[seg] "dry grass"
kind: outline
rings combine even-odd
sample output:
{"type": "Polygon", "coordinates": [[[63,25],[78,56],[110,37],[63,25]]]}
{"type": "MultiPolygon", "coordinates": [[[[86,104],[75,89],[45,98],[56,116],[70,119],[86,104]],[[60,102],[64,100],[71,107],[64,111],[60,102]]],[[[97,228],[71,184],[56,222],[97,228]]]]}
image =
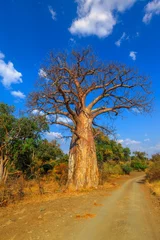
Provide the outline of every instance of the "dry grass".
{"type": "Polygon", "coordinates": [[[151,183],[148,183],[149,187],[151,190],[152,194],[154,194],[159,197],[160,197],[160,181],[155,181],[151,183]]]}
{"type": "MultiPolygon", "coordinates": [[[[114,189],[119,187],[119,184],[115,183],[115,182],[119,177],[113,177],[108,180],[108,182],[106,182],[102,185],[101,185],[96,189],[82,189],[79,191],[72,191],[66,190],[66,186],[61,184],[60,183],[56,181],[54,177],[47,176],[39,179],[28,180],[26,181],[22,176],[17,178],[13,178],[8,181],[6,185],[1,185],[0,188],[0,207],[4,207],[9,205],[16,204],[35,203],[44,202],[52,200],[59,198],[63,198],[72,196],[76,196],[85,195],[95,191],[99,190],[99,194],[104,196],[108,196],[108,193],[105,194],[100,192],[110,189],[114,189]]],[[[99,204],[95,204],[95,206],[99,206],[99,204]]]]}
{"type": "Polygon", "coordinates": [[[94,206],[98,207],[103,206],[102,204],[98,204],[97,202],[94,202],[94,206]]]}
{"type": "Polygon", "coordinates": [[[97,215],[93,214],[87,213],[82,215],[78,214],[76,215],[76,219],[86,219],[93,218],[97,215]]]}
{"type": "Polygon", "coordinates": [[[48,200],[51,198],[55,198],[56,193],[58,193],[62,192],[62,189],[56,181],[46,181],[44,178],[40,181],[35,180],[25,181],[25,180],[21,178],[18,179],[15,179],[11,181],[4,185],[0,185],[0,206],[2,206],[3,207],[9,205],[7,204],[11,204],[24,201],[27,202],[32,202],[37,201],[48,200]]]}

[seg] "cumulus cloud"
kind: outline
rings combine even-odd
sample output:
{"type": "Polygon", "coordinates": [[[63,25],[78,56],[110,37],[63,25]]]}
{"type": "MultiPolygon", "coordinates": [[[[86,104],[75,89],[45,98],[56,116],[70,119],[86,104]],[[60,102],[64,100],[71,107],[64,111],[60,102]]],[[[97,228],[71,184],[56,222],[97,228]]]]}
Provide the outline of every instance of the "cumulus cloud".
{"type": "Polygon", "coordinates": [[[117,142],[127,146],[132,145],[136,145],[142,143],[140,141],[132,140],[128,138],[124,140],[122,139],[118,140],[117,142]]]}
{"type": "Polygon", "coordinates": [[[72,122],[72,120],[66,117],[62,117],[60,116],[57,118],[57,122],[70,123],[72,122]]]}
{"type": "Polygon", "coordinates": [[[52,140],[56,139],[60,139],[63,138],[62,134],[58,132],[47,132],[45,135],[47,139],[51,141],[52,140]]]}
{"type": "Polygon", "coordinates": [[[148,138],[144,139],[144,142],[149,142],[150,140],[151,139],[148,138]]]}
{"type": "Polygon", "coordinates": [[[43,116],[45,114],[43,112],[37,109],[34,109],[32,112],[33,115],[38,115],[43,116]]]}
{"type": "Polygon", "coordinates": [[[112,33],[113,29],[117,22],[117,20],[115,16],[115,12],[119,12],[122,13],[126,10],[130,8],[137,1],[135,0],[103,0],[77,0],[78,7],[77,8],[77,19],[74,20],[69,30],[72,34],[78,34],[84,36],[95,35],[101,38],[106,37],[112,33]]]}
{"type": "Polygon", "coordinates": [[[0,53],[0,75],[1,81],[4,87],[8,88],[13,84],[23,83],[22,82],[22,74],[15,69],[13,63],[9,61],[7,64],[4,59],[5,57],[5,56],[1,51],[0,53]]]}
{"type": "Polygon", "coordinates": [[[136,108],[132,108],[132,111],[137,114],[141,113],[141,111],[140,110],[136,108]]]}
{"type": "Polygon", "coordinates": [[[11,95],[17,98],[24,99],[26,97],[25,94],[18,90],[19,91],[11,91],[11,95]]]}
{"type": "Polygon", "coordinates": [[[42,68],[40,69],[39,70],[38,74],[40,78],[47,78],[47,74],[42,68]]]}
{"type": "Polygon", "coordinates": [[[136,59],[137,52],[133,51],[131,51],[129,55],[132,59],[134,62],[136,59]]]}
{"type": "Polygon", "coordinates": [[[53,9],[52,6],[48,6],[49,11],[53,20],[56,20],[56,13],[53,9]]]}
{"type": "Polygon", "coordinates": [[[0,53],[0,59],[6,58],[5,57],[5,56],[1,51],[0,53]]]}
{"type": "Polygon", "coordinates": [[[123,40],[127,39],[126,33],[124,31],[123,33],[119,40],[118,39],[115,43],[116,46],[120,47],[123,40]]]}
{"type": "Polygon", "coordinates": [[[159,153],[160,149],[160,143],[156,144],[156,145],[149,148],[151,150],[153,150],[153,154],[154,153],[158,151],[159,153]]]}
{"type": "Polygon", "coordinates": [[[150,2],[145,6],[145,14],[143,18],[143,22],[146,24],[150,23],[151,20],[154,15],[160,15],[160,0],[154,0],[150,2]]]}

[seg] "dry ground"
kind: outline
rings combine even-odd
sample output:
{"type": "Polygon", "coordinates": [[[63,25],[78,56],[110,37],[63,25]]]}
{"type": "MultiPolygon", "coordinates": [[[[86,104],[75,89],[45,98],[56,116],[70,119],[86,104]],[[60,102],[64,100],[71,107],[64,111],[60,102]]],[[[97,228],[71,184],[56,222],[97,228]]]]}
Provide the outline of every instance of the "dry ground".
{"type": "Polygon", "coordinates": [[[32,202],[28,203],[23,202],[19,204],[0,209],[0,239],[5,240],[37,240],[35,239],[44,240],[74,240],[102,240],[106,239],[111,240],[160,240],[160,205],[150,193],[143,181],[144,174],[140,173],[133,173],[130,177],[126,177],[119,180],[116,180],[117,184],[113,184],[111,189],[100,189],[96,191],[87,192],[83,192],[75,195],[66,193],[62,194],[57,198],[45,201],[32,202]]]}

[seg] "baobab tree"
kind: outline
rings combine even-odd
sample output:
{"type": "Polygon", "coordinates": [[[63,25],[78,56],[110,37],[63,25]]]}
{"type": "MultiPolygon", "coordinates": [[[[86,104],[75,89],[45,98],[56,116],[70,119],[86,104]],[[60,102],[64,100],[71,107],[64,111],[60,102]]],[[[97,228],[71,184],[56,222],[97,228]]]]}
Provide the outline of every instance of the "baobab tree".
{"type": "Polygon", "coordinates": [[[69,128],[72,134],[72,138],[70,146],[69,159],[68,188],[72,188],[77,189],[93,187],[97,187],[99,179],[95,146],[93,132],[93,125],[101,127],[96,122],[97,116],[104,114],[112,114],[117,115],[124,109],[133,109],[142,112],[149,112],[151,107],[150,90],[150,83],[147,77],[139,75],[136,71],[124,65],[112,63],[107,64],[99,60],[90,49],[80,50],[82,51],[73,51],[69,54],[61,53],[57,54],[51,53],[47,64],[40,70],[41,76],[37,83],[37,90],[30,94],[28,103],[32,111],[35,110],[46,115],[51,124],[59,124],[69,128]]]}

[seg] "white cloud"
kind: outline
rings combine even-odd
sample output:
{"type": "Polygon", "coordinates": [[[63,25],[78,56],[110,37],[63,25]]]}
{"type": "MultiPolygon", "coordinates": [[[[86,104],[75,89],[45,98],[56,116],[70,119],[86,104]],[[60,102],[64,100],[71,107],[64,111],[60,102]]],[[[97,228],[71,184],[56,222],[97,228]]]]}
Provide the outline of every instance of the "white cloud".
{"type": "Polygon", "coordinates": [[[0,53],[0,59],[6,58],[5,57],[5,56],[1,51],[0,53]]]}
{"type": "Polygon", "coordinates": [[[150,142],[150,140],[151,139],[148,138],[144,139],[144,142],[150,142]]]}
{"type": "Polygon", "coordinates": [[[145,6],[145,14],[143,18],[143,22],[146,24],[150,23],[151,20],[154,15],[160,15],[160,0],[154,0],[150,2],[145,6]]]}
{"type": "Polygon", "coordinates": [[[11,95],[17,98],[25,99],[24,98],[26,97],[25,94],[18,90],[19,91],[11,91],[11,95]]]}
{"type": "Polygon", "coordinates": [[[56,13],[53,9],[52,6],[48,6],[49,11],[51,14],[52,19],[55,20],[56,20],[56,13]]]}
{"type": "Polygon", "coordinates": [[[1,81],[4,87],[9,88],[12,84],[16,84],[24,82],[22,80],[22,74],[15,69],[13,63],[9,61],[7,64],[4,60],[5,56],[1,51],[0,53],[0,75],[1,81]]]}
{"type": "Polygon", "coordinates": [[[70,43],[74,44],[72,45],[76,44],[76,40],[74,38],[71,38],[69,39],[70,43]]]}
{"type": "Polygon", "coordinates": [[[134,62],[136,60],[136,56],[137,52],[133,51],[131,51],[129,55],[132,59],[134,62]]]}
{"type": "Polygon", "coordinates": [[[120,47],[123,40],[127,39],[126,33],[124,31],[123,33],[119,40],[115,42],[115,45],[119,47],[120,47]]]}
{"type": "Polygon", "coordinates": [[[72,120],[66,117],[62,117],[60,116],[57,118],[57,122],[70,123],[72,122],[72,120]]]}
{"type": "Polygon", "coordinates": [[[130,145],[137,145],[141,143],[140,141],[132,140],[128,138],[124,140],[122,139],[118,140],[117,142],[127,146],[130,145]]]}
{"type": "Polygon", "coordinates": [[[78,18],[73,21],[71,26],[69,30],[72,34],[76,34],[84,36],[95,35],[101,38],[106,37],[112,33],[113,29],[117,22],[117,20],[115,16],[115,12],[119,12],[123,13],[123,12],[131,7],[137,1],[135,0],[100,0],[76,0],[76,1],[78,5],[77,10],[78,18]]]}
{"type": "Polygon", "coordinates": [[[39,70],[38,74],[40,78],[47,78],[47,74],[42,68],[40,69],[39,70]]]}
{"type": "Polygon", "coordinates": [[[47,132],[45,135],[48,140],[59,139],[63,138],[62,134],[58,132],[47,132]]]}
{"type": "Polygon", "coordinates": [[[140,110],[136,108],[132,108],[132,111],[136,113],[137,114],[141,113],[141,111],[140,110]]]}
{"type": "Polygon", "coordinates": [[[37,109],[34,109],[32,112],[33,115],[38,115],[43,116],[45,114],[43,112],[37,109]]]}
{"type": "Polygon", "coordinates": [[[157,151],[155,152],[160,151],[160,143],[159,143],[154,146],[150,147],[150,151],[151,150],[155,151],[152,153],[156,153],[154,152],[157,151]]]}

